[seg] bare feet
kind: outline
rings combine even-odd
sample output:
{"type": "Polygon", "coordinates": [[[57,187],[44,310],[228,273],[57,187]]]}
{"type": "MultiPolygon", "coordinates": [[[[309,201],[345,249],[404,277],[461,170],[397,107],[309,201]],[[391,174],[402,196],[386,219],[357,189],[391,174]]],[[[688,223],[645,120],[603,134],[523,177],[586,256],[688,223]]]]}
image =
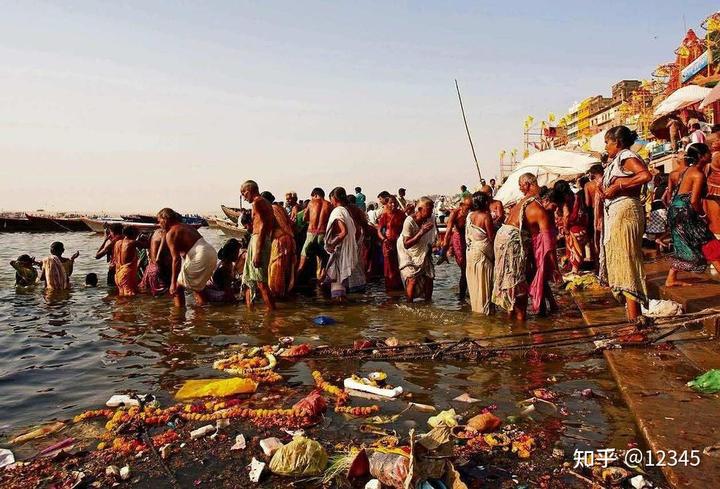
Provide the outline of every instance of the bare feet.
{"type": "Polygon", "coordinates": [[[667,280],[666,279],[665,286],[668,287],[687,287],[692,286],[692,284],[687,282],[676,280],[671,281],[667,280]]]}

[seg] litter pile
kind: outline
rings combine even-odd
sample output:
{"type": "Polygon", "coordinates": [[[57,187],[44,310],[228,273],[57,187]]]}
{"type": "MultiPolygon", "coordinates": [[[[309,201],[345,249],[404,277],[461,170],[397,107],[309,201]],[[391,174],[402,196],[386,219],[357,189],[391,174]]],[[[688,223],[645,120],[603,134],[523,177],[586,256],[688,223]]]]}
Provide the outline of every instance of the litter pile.
{"type": "Polygon", "coordinates": [[[531,390],[531,397],[517,402],[515,414],[501,419],[493,405],[480,407],[481,401],[465,393],[452,401],[468,407],[462,414],[453,409],[439,410],[433,406],[411,402],[402,386],[389,384],[387,374],[380,371],[350,375],[342,379],[343,387],[329,381],[321,371],[312,371],[312,389],[278,386],[285,379],[275,371],[278,363],[307,355],[312,349],[307,345],[292,345],[292,338],[285,338],[274,346],[257,347],[239,346],[212,365],[232,377],[186,380],[175,394],[175,402],[164,406],[151,395],[119,394],[110,397],[104,408],[79,413],[71,422],[55,422],[12,438],[9,444],[16,446],[62,432],[74,434],[51,444],[29,459],[18,461],[10,450],[0,451],[0,487],[37,487],[42,480],[49,487],[110,487],[124,481],[147,482],[147,473],[160,469],[161,477],[176,487],[186,487],[178,481],[189,457],[201,458],[198,453],[211,454],[224,465],[240,464],[249,468],[247,475],[231,470],[232,485],[256,484],[269,477],[293,477],[339,487],[349,484],[403,489],[412,487],[462,489],[488,461],[506,460],[519,467],[529,463],[539,449],[547,459],[556,442],[538,423],[538,419],[567,416],[567,411],[555,393],[543,388],[531,390]],[[324,441],[322,425],[334,412],[348,428],[342,443],[324,441]],[[408,411],[428,414],[419,424],[409,424],[405,435],[381,427],[398,421],[408,411]],[[402,402],[406,407],[393,413],[383,413],[383,402],[394,406],[402,402]],[[83,429],[94,435],[81,438],[75,434],[83,429]],[[352,405],[357,398],[365,398],[363,405],[352,405]],[[257,392],[267,386],[268,394],[257,392]],[[292,397],[303,396],[290,404],[292,397]]]}

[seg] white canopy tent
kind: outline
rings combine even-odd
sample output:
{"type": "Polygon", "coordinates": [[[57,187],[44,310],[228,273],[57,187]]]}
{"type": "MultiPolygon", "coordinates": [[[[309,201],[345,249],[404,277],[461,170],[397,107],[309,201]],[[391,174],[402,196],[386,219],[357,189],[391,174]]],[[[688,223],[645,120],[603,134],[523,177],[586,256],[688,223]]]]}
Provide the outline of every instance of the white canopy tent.
{"type": "Polygon", "coordinates": [[[654,112],[655,118],[660,117],[671,113],[694,105],[703,101],[711,91],[711,89],[695,85],[689,85],[680,88],[671,94],[656,107],[654,112]]]}
{"type": "Polygon", "coordinates": [[[512,172],[494,197],[505,205],[511,204],[520,200],[523,196],[519,189],[518,184],[520,176],[525,173],[531,173],[537,177],[539,186],[551,184],[560,179],[572,179],[587,172],[593,164],[599,163],[599,158],[595,157],[590,154],[557,150],[548,150],[534,153],[520,163],[518,167],[512,172]]]}

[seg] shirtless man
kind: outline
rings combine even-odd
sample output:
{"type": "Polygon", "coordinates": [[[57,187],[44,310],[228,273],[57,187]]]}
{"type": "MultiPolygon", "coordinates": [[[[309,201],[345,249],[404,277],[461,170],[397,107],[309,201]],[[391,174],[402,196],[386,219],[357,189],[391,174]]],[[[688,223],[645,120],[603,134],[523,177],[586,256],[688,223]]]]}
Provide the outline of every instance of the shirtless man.
{"type": "MultiPolygon", "coordinates": [[[[519,180],[519,188],[525,197],[510,210],[505,222],[497,234],[494,246],[496,259],[494,274],[493,302],[507,311],[509,316],[519,321],[525,321],[527,316],[527,308],[530,291],[528,280],[532,253],[531,236],[551,232],[552,222],[547,212],[536,199],[540,190],[535,176],[530,173],[522,174],[519,180]]],[[[540,277],[542,281],[545,294],[550,290],[546,282],[546,277],[540,277]]],[[[552,295],[545,298],[551,299],[552,295]]]]}
{"type": "Polygon", "coordinates": [[[720,239],[720,127],[717,125],[713,127],[713,131],[706,139],[708,145],[712,153],[711,163],[707,167],[707,195],[704,202],[708,223],[709,230],[714,234],[716,238],[720,239]]]}
{"type": "MultiPolygon", "coordinates": [[[[491,197],[491,201],[489,205],[489,208],[493,223],[494,230],[497,231],[501,227],[504,222],[505,218],[505,211],[502,202],[493,198],[494,192],[492,185],[486,185],[481,188],[481,192],[488,194],[491,197]]],[[[493,183],[496,181],[492,178],[489,182],[493,183]]]]}
{"type": "Polygon", "coordinates": [[[678,184],[679,177],[687,168],[685,161],[685,155],[683,151],[679,151],[676,155],[673,156],[673,166],[674,170],[668,175],[668,184],[667,189],[662,199],[666,206],[669,206],[674,191],[674,187],[678,184]]]}
{"type": "Polygon", "coordinates": [[[183,223],[181,215],[169,208],[164,208],[157,215],[158,222],[165,234],[165,243],[171,255],[170,293],[173,297],[176,307],[185,307],[185,289],[192,290],[197,305],[202,305],[206,303],[202,293],[215,269],[217,260],[217,254],[213,247],[206,242],[196,229],[183,223]]]}
{"type": "Polygon", "coordinates": [[[251,309],[257,290],[261,295],[269,311],[275,309],[275,303],[268,286],[268,272],[270,257],[272,236],[275,226],[275,219],[272,205],[260,195],[257,183],[249,179],[241,185],[241,193],[244,199],[252,204],[252,232],[250,241],[248,246],[247,255],[243,272],[243,285],[247,287],[245,294],[247,307],[251,309]]]}
{"type": "Polygon", "coordinates": [[[311,195],[311,199],[305,211],[306,221],[308,224],[307,236],[301,252],[301,256],[298,268],[298,275],[304,268],[308,257],[314,262],[316,257],[320,259],[321,267],[318,276],[322,276],[328,258],[328,254],[325,250],[325,236],[327,224],[332,207],[331,203],[325,199],[325,194],[322,188],[313,188],[311,195]]]}
{"type": "Polygon", "coordinates": [[[122,233],[123,239],[115,241],[112,254],[115,271],[115,280],[119,296],[132,296],[136,295],[138,291],[137,270],[138,265],[137,258],[137,229],[129,226],[124,228],[122,233]]]}
{"type": "Polygon", "coordinates": [[[465,300],[467,293],[466,268],[466,246],[465,231],[466,221],[472,205],[472,195],[468,193],[463,195],[462,200],[459,206],[451,211],[448,220],[442,248],[441,249],[441,257],[438,263],[447,262],[447,253],[451,246],[455,260],[460,269],[459,290],[459,296],[461,301],[465,300]]]}

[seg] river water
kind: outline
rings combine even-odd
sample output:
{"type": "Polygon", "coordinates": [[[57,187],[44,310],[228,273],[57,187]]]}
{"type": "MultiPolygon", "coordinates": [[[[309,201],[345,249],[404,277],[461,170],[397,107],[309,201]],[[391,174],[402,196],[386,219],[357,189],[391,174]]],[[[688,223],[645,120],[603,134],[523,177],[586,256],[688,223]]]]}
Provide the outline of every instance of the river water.
{"type": "MultiPolygon", "coordinates": [[[[165,403],[185,379],[223,376],[211,367],[221,350],[237,343],[272,344],[281,336],[294,336],[299,343],[346,345],[358,338],[380,338],[394,336],[401,340],[444,339],[475,337],[524,331],[507,323],[504,318],[475,315],[457,301],[457,266],[453,263],[439,267],[433,304],[404,304],[398,297],[388,299],[381,284],[372,285],[349,306],[334,307],[320,296],[300,296],[291,302],[279,304],[278,312],[268,317],[236,305],[195,308],[190,297],[187,312],[174,311],[167,298],[138,297],[126,300],[109,295],[104,283],[97,289],[83,287],[85,273],[96,272],[103,283],[107,264],[92,257],[102,238],[91,233],[40,234],[0,234],[0,432],[7,435],[51,419],[68,419],[84,410],[101,407],[111,394],[129,390],[154,393],[165,403]],[[63,240],[67,255],[80,251],[72,279],[73,289],[63,297],[46,298],[41,287],[27,291],[14,288],[14,272],[7,262],[25,252],[40,259],[47,254],[52,241],[63,240]],[[338,324],[318,328],[311,319],[318,314],[332,315],[338,324]]],[[[559,443],[571,461],[573,448],[622,448],[639,439],[630,415],[623,405],[602,357],[588,357],[577,361],[533,362],[519,355],[507,360],[478,363],[460,361],[370,362],[323,360],[281,362],[279,371],[289,385],[308,390],[312,382],[310,372],[316,368],[334,380],[345,374],[385,370],[391,383],[411,392],[413,401],[465,412],[470,405],[451,401],[464,392],[482,401],[477,406],[497,405],[496,413],[501,417],[518,414],[516,403],[531,396],[530,390],[543,386],[563,396],[568,413],[557,421],[564,427],[559,443]],[[601,395],[589,399],[576,394],[587,387],[601,395]]],[[[564,313],[550,321],[531,320],[527,327],[535,331],[582,322],[571,300],[564,296],[564,313]]],[[[396,424],[398,429],[424,423],[427,414],[409,413],[396,424]]],[[[226,239],[213,229],[203,229],[202,234],[217,248],[226,239]]],[[[391,403],[383,404],[383,412],[401,411],[400,401],[395,409],[391,403]]],[[[335,420],[334,425],[341,428],[343,420],[335,420]]]]}

